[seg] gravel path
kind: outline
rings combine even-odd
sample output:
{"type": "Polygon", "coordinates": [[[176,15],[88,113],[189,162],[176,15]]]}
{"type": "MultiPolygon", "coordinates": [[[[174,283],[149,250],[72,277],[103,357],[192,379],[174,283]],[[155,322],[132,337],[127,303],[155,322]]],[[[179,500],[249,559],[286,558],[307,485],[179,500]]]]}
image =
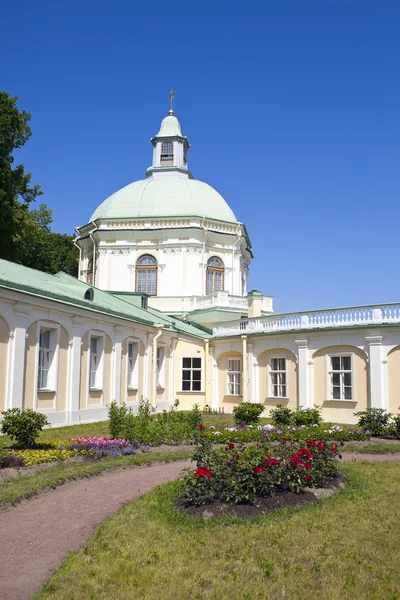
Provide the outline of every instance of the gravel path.
{"type": "Polygon", "coordinates": [[[156,486],[178,478],[182,469],[190,465],[190,461],[178,461],[159,465],[121,469],[91,478],[67,483],[55,489],[43,493],[38,497],[0,512],[0,538],[1,550],[0,573],[0,596],[2,600],[28,600],[48,578],[51,571],[58,567],[63,557],[71,550],[81,547],[101,522],[116,512],[125,504],[156,486]]]}
{"type": "MultiPolygon", "coordinates": [[[[65,555],[71,550],[81,547],[101,522],[116,512],[125,504],[156,486],[178,478],[182,469],[190,465],[190,461],[179,461],[170,463],[116,470],[91,478],[67,483],[53,490],[46,491],[35,498],[0,512],[0,537],[1,543],[0,580],[0,596],[2,600],[28,600],[48,578],[52,570],[56,569],[65,555]]],[[[392,461],[400,461],[400,454],[371,454],[343,453],[343,460],[392,461]]]]}

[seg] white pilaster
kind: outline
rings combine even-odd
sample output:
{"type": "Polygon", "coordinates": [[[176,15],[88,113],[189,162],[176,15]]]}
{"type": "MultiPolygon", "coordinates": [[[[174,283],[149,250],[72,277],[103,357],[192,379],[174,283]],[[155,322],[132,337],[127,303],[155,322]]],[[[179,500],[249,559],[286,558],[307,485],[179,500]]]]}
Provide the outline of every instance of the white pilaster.
{"type": "Polygon", "coordinates": [[[25,368],[25,355],[27,328],[27,317],[32,310],[28,305],[18,302],[14,307],[14,328],[10,335],[10,341],[9,370],[7,390],[7,408],[24,408],[24,390],[25,368]]]}
{"type": "Polygon", "coordinates": [[[254,393],[254,387],[253,383],[254,377],[254,343],[248,341],[247,348],[247,355],[248,389],[248,402],[257,402],[257,398],[254,393]]]}
{"type": "Polygon", "coordinates": [[[241,336],[242,340],[242,376],[243,380],[242,385],[242,401],[247,403],[248,397],[248,373],[247,340],[247,335],[241,336]]]}
{"type": "Polygon", "coordinates": [[[368,349],[369,360],[368,369],[369,381],[370,403],[371,408],[382,408],[387,410],[388,402],[386,386],[384,384],[384,366],[382,362],[382,341],[383,339],[381,335],[375,335],[373,336],[368,336],[365,338],[368,344],[369,350],[368,349]]]}
{"type": "Polygon", "coordinates": [[[211,397],[211,408],[214,410],[218,410],[219,406],[219,401],[218,378],[218,367],[216,358],[215,354],[216,350],[215,346],[210,348],[211,362],[211,375],[212,379],[211,384],[211,388],[212,392],[211,397]]]}
{"type": "Polygon", "coordinates": [[[83,321],[75,318],[72,319],[73,327],[73,333],[69,343],[68,393],[67,408],[69,415],[68,420],[73,422],[75,420],[74,415],[77,417],[79,411],[81,366],[82,343],[83,321]]]}
{"type": "Polygon", "coordinates": [[[112,355],[112,399],[118,404],[120,404],[121,398],[121,380],[122,358],[122,343],[125,336],[125,330],[118,326],[114,326],[113,354],[112,355]]]}
{"type": "Polygon", "coordinates": [[[178,338],[172,338],[170,344],[169,348],[170,352],[169,361],[169,385],[167,394],[168,394],[166,399],[170,404],[172,406],[174,402],[175,386],[174,376],[175,372],[175,350],[178,342],[178,338]]]}
{"type": "Polygon", "coordinates": [[[308,342],[305,338],[301,340],[296,340],[295,342],[297,346],[298,368],[298,408],[312,408],[311,387],[311,366],[308,359],[308,342]]]}

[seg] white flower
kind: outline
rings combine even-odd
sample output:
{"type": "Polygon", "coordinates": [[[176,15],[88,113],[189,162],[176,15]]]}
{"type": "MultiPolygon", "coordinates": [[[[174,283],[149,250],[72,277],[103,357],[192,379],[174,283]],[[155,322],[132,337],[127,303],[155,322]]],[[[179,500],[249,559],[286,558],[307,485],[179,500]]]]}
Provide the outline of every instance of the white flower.
{"type": "Polygon", "coordinates": [[[221,432],[217,431],[212,432],[215,434],[213,435],[222,435],[221,432]]]}
{"type": "Polygon", "coordinates": [[[211,425],[210,424],[209,429],[210,429],[214,430],[215,428],[215,426],[211,425]]]}

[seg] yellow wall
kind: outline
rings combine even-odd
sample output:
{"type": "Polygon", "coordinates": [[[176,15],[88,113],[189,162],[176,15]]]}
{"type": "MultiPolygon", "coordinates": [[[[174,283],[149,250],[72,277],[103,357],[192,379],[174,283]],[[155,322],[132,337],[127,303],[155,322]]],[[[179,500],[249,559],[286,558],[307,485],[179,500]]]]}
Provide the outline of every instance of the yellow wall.
{"type": "Polygon", "coordinates": [[[326,347],[314,353],[313,358],[314,403],[322,407],[322,418],[327,421],[344,420],[355,421],[354,413],[365,410],[369,404],[368,399],[368,384],[367,363],[365,353],[353,346],[342,345],[326,347]],[[328,355],[335,354],[348,353],[352,352],[353,370],[353,401],[336,401],[328,400],[326,396],[327,382],[327,370],[326,363],[328,355]]]}
{"type": "MultiPolygon", "coordinates": [[[[204,343],[201,341],[193,340],[193,342],[189,342],[184,340],[179,340],[175,349],[174,368],[174,396],[171,400],[179,399],[179,410],[190,410],[195,403],[199,404],[202,409],[205,405],[205,358],[204,343]],[[181,389],[182,367],[182,357],[202,357],[202,392],[182,392],[181,389]]],[[[209,403],[211,403],[211,399],[210,397],[209,403]]]]}
{"type": "Polygon", "coordinates": [[[388,361],[387,365],[388,371],[388,411],[397,414],[400,410],[400,346],[396,346],[388,355],[388,361]]]}
{"type": "MultiPolygon", "coordinates": [[[[232,396],[227,394],[227,362],[228,358],[237,358],[241,360],[242,374],[243,372],[243,365],[242,354],[236,351],[230,351],[223,354],[219,357],[217,362],[218,370],[218,385],[220,405],[223,409],[225,413],[232,413],[234,407],[240,405],[242,401],[242,396],[232,396]]],[[[241,379],[242,389],[243,393],[243,374],[241,379]]]]}
{"type": "Polygon", "coordinates": [[[297,390],[297,367],[295,355],[290,350],[280,348],[265,351],[258,357],[259,371],[259,398],[256,400],[261,403],[265,403],[266,408],[274,408],[278,405],[286,406],[292,409],[296,409],[298,405],[297,390]],[[272,357],[286,359],[287,395],[288,399],[270,397],[269,393],[268,376],[268,366],[272,357]]]}
{"type": "Polygon", "coordinates": [[[6,406],[6,390],[7,378],[8,356],[9,331],[8,326],[5,320],[0,317],[0,411],[5,410],[6,406]]]}

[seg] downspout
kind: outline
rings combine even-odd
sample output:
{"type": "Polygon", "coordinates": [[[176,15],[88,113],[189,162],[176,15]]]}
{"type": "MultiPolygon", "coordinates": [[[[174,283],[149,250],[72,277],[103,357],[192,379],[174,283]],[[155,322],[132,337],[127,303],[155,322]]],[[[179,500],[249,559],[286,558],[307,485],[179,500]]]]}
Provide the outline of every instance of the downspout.
{"type": "Polygon", "coordinates": [[[79,278],[81,266],[82,255],[82,251],[81,247],[75,242],[79,239],[79,232],[77,228],[75,228],[75,230],[77,234],[77,236],[73,241],[74,246],[78,248],[79,252],[79,259],[78,274],[78,278],[79,278]]]}
{"type": "Polygon", "coordinates": [[[209,341],[207,338],[205,341],[205,355],[204,368],[205,396],[205,406],[209,406],[208,399],[209,395],[208,390],[209,386],[208,385],[208,375],[209,353],[209,341]]]}
{"type": "Polygon", "coordinates": [[[242,340],[242,361],[243,359],[242,376],[243,380],[242,385],[242,400],[243,402],[247,402],[247,338],[246,334],[241,336],[242,340]]]}
{"type": "Polygon", "coordinates": [[[236,231],[237,239],[234,243],[232,249],[232,295],[234,295],[234,256],[235,248],[236,244],[240,241],[241,237],[239,234],[240,230],[240,228],[239,223],[236,231]]]}
{"type": "Polygon", "coordinates": [[[156,324],[155,327],[158,331],[156,335],[153,337],[152,344],[152,406],[155,411],[156,406],[157,390],[157,340],[159,339],[163,332],[164,325],[156,324]]]}
{"type": "Polygon", "coordinates": [[[205,246],[207,230],[204,226],[205,218],[204,216],[203,218],[200,225],[204,232],[203,240],[202,255],[202,296],[206,295],[205,294],[205,288],[204,290],[205,284],[205,277],[204,275],[205,271],[204,267],[205,251],[205,246]]]}
{"type": "Polygon", "coordinates": [[[93,285],[96,286],[96,249],[95,242],[92,236],[93,232],[97,230],[98,229],[96,223],[92,221],[91,224],[93,224],[95,229],[89,232],[89,236],[93,243],[93,259],[92,257],[93,263],[93,285]]]}

